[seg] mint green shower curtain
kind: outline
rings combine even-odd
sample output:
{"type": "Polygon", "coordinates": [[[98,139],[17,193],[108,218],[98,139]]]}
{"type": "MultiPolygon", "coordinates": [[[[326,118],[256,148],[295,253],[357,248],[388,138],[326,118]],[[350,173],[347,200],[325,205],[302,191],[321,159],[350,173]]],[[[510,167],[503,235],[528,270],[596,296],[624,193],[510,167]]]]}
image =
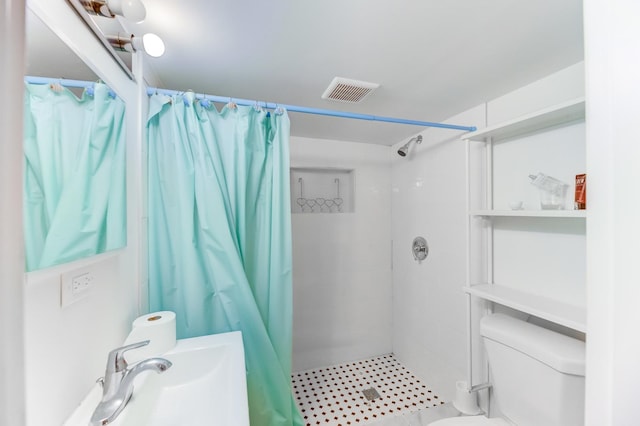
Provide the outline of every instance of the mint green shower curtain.
{"type": "Polygon", "coordinates": [[[24,102],[24,219],[26,270],[30,271],[94,255],[126,246],[126,204],[124,122],[125,104],[121,99],[110,96],[109,88],[103,84],[94,84],[92,97],[85,93],[79,100],[70,90],[43,85],[26,84],[24,102]]]}
{"type": "Polygon", "coordinates": [[[252,107],[225,107],[221,112],[195,103],[193,93],[179,97],[151,96],[148,126],[149,184],[149,255],[150,303],[151,310],[170,310],[176,313],[179,338],[241,330],[245,347],[251,426],[282,426],[303,425],[291,393],[291,336],[292,332],[291,239],[289,196],[289,121],[286,114],[270,114],[252,107]]]}

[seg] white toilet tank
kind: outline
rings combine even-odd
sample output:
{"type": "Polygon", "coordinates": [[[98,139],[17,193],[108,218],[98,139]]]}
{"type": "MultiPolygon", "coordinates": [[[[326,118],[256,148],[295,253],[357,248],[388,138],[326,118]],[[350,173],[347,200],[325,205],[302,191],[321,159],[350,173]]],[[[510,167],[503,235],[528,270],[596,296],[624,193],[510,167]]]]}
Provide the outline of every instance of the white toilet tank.
{"type": "Polygon", "coordinates": [[[500,411],[511,421],[520,426],[580,426],[584,425],[585,357],[585,343],[581,341],[514,318],[503,314],[491,314],[481,320],[480,329],[488,356],[493,386],[493,396],[500,411]]]}

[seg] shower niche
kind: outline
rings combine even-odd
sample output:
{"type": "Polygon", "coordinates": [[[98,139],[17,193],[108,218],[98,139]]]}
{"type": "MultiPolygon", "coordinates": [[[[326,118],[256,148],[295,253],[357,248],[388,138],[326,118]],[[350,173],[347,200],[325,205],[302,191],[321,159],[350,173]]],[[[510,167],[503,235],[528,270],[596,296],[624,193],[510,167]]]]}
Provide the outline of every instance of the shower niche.
{"type": "Polygon", "coordinates": [[[324,168],[290,168],[291,213],[354,213],[354,171],[346,169],[324,168]]]}

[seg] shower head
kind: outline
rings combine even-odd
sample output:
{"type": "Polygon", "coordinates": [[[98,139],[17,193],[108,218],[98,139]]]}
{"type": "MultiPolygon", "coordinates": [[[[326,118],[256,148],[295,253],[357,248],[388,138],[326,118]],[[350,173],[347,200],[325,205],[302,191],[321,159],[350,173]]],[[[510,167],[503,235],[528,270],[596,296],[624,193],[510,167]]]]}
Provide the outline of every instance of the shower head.
{"type": "Polygon", "coordinates": [[[405,157],[408,153],[411,142],[415,140],[416,143],[419,144],[422,142],[422,135],[419,135],[415,137],[410,139],[407,143],[400,148],[397,151],[400,156],[405,157]]]}

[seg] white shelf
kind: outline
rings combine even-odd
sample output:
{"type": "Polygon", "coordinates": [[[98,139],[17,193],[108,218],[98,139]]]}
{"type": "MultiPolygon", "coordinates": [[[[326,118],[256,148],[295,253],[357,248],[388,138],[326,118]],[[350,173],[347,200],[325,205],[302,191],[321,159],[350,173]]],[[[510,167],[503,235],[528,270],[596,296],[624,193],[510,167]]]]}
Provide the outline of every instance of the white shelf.
{"type": "Polygon", "coordinates": [[[524,135],[562,124],[584,119],[585,115],[585,102],[584,97],[570,101],[561,104],[519,117],[519,118],[463,135],[461,139],[477,141],[484,141],[490,137],[494,142],[515,137],[524,135]]]}
{"type": "Polygon", "coordinates": [[[465,292],[470,294],[526,313],[582,332],[586,332],[586,309],[583,307],[576,306],[541,296],[504,286],[493,284],[480,284],[462,288],[465,292]]]}
{"type": "Polygon", "coordinates": [[[586,218],[587,215],[586,210],[475,210],[470,212],[470,216],[499,217],[537,217],[544,218],[542,217],[555,218],[586,218]]]}

